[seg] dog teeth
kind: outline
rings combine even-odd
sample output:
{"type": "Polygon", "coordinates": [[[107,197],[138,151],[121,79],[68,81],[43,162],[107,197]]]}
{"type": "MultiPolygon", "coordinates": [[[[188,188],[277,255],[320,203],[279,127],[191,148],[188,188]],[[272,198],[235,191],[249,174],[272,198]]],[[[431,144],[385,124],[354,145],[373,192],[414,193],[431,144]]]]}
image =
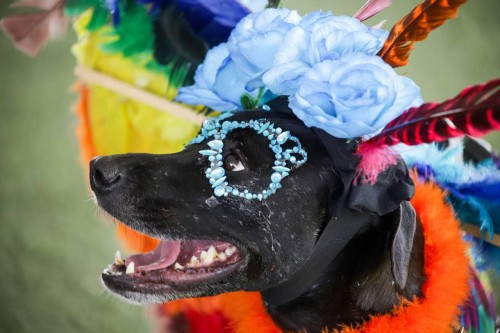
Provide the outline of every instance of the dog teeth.
{"type": "Polygon", "coordinates": [[[114,264],[115,263],[117,265],[124,265],[124,261],[121,257],[121,254],[119,250],[117,250],[115,254],[114,264]]]}
{"type": "Polygon", "coordinates": [[[210,246],[209,251],[208,249],[207,256],[208,260],[213,261],[216,257],[218,253],[216,249],[212,246],[210,246]]]}
{"type": "Polygon", "coordinates": [[[205,265],[209,265],[213,263],[213,262],[217,260],[221,262],[224,262],[228,260],[228,258],[237,252],[237,248],[233,246],[228,247],[225,251],[218,252],[214,246],[210,246],[207,251],[203,250],[198,256],[200,257],[192,256],[190,261],[187,265],[188,268],[194,268],[199,267],[205,265]]]}
{"type": "Polygon", "coordinates": [[[184,268],[184,266],[183,266],[177,262],[176,262],[174,266],[175,269],[178,270],[183,270],[184,268]]]}
{"type": "Polygon", "coordinates": [[[187,265],[187,267],[195,267],[199,265],[200,264],[200,260],[195,256],[192,256],[190,261],[187,265]]]}
{"type": "Polygon", "coordinates": [[[229,257],[233,255],[235,252],[236,254],[237,248],[233,246],[231,246],[229,247],[224,251],[227,256],[229,257]]]}
{"type": "Polygon", "coordinates": [[[134,274],[135,272],[135,266],[134,262],[130,262],[126,269],[126,274],[134,274]]]}

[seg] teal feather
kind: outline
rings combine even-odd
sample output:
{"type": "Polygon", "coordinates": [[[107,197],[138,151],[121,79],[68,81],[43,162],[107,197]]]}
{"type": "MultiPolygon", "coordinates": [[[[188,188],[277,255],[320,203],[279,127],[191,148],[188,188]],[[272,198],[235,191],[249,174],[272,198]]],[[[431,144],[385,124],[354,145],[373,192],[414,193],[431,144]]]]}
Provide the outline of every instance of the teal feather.
{"type": "Polygon", "coordinates": [[[459,221],[477,226],[483,231],[483,238],[474,240],[476,245],[474,251],[476,263],[479,269],[496,268],[500,273],[500,248],[483,242],[492,238],[494,234],[500,234],[500,171],[492,159],[488,158],[477,164],[465,163],[463,158],[464,152],[464,147],[462,143],[452,144],[444,150],[435,144],[425,144],[410,148],[400,147],[403,156],[410,168],[415,168],[421,178],[433,181],[448,192],[447,200],[451,203],[459,221]]]}

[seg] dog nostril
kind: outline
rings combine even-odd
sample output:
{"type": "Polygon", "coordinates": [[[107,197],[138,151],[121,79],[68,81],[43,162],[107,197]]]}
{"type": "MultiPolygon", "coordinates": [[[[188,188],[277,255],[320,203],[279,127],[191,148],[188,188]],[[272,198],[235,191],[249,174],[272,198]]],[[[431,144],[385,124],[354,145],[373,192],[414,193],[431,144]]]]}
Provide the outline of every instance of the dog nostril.
{"type": "Polygon", "coordinates": [[[104,172],[98,169],[97,168],[94,172],[93,179],[96,186],[101,188],[105,188],[110,187],[120,181],[121,176],[119,173],[115,172],[107,171],[109,172],[104,172]]]}

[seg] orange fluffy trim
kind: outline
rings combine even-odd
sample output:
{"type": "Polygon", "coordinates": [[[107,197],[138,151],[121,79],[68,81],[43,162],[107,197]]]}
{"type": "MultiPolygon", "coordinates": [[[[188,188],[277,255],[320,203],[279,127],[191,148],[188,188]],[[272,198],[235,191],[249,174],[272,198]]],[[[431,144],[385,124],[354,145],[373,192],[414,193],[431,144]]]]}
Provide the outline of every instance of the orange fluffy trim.
{"type": "MultiPolygon", "coordinates": [[[[163,304],[163,309],[167,315],[176,315],[180,313],[187,313],[193,310],[205,315],[209,315],[215,313],[222,313],[228,322],[228,327],[226,327],[224,332],[245,333],[280,333],[282,331],[274,322],[268,314],[261,297],[260,293],[239,291],[211,297],[196,298],[179,300],[163,304]]],[[[201,331],[196,330],[198,323],[190,323],[190,333],[200,333],[201,331]]]]}
{"type": "Polygon", "coordinates": [[[79,140],[81,149],[81,158],[83,163],[87,171],[89,161],[96,156],[95,148],[93,142],[91,132],[89,114],[88,110],[89,108],[89,96],[90,92],[88,87],[82,83],[76,83],[75,89],[80,93],[80,97],[77,103],[76,108],[76,112],[79,120],[79,124],[76,130],[77,136],[79,140]]]}
{"type": "Polygon", "coordinates": [[[462,233],[450,207],[444,201],[444,192],[433,184],[422,184],[417,182],[415,195],[411,202],[415,208],[423,226],[425,241],[424,249],[425,253],[425,271],[428,279],[423,288],[424,298],[406,302],[401,306],[396,308],[390,315],[376,316],[358,328],[346,328],[342,330],[343,333],[368,332],[379,333],[396,332],[415,333],[419,332],[434,333],[450,332],[452,326],[457,320],[459,313],[458,306],[464,303],[469,291],[468,283],[469,273],[469,259],[466,253],[468,248],[462,238],[462,233]]]}
{"type": "MultiPolygon", "coordinates": [[[[411,201],[423,225],[425,241],[425,271],[428,278],[423,287],[424,298],[411,301],[404,300],[403,305],[396,307],[392,313],[374,317],[359,327],[346,327],[342,330],[333,332],[352,333],[388,333],[392,332],[419,333],[448,333],[456,322],[459,314],[459,305],[463,304],[468,294],[469,260],[466,253],[467,247],[462,238],[462,233],[450,207],[444,201],[444,192],[435,185],[417,183],[415,196],[411,201]]],[[[229,323],[223,332],[247,333],[272,333],[283,332],[275,324],[267,313],[259,293],[236,292],[210,297],[175,301],[163,305],[165,312],[170,315],[195,311],[207,315],[215,313],[222,313],[229,323]]],[[[197,333],[198,323],[190,323],[191,333],[197,333]]]]}

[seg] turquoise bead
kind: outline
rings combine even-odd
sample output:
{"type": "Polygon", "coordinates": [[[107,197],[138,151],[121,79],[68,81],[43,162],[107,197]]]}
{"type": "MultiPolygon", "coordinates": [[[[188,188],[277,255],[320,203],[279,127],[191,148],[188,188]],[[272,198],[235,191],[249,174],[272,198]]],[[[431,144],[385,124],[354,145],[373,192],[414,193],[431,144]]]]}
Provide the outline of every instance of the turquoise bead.
{"type": "Polygon", "coordinates": [[[276,172],[271,175],[271,181],[274,183],[279,183],[277,182],[281,181],[282,177],[280,173],[276,172]]]}
{"type": "Polygon", "coordinates": [[[209,150],[201,150],[198,152],[202,155],[207,156],[217,155],[218,152],[217,151],[209,150]]]}
{"type": "Polygon", "coordinates": [[[269,127],[270,123],[268,122],[262,125],[257,133],[260,134],[261,134],[269,127]]]}
{"type": "Polygon", "coordinates": [[[225,191],[225,189],[221,186],[220,186],[216,188],[215,187],[214,194],[219,197],[224,195],[225,191]]]}
{"type": "Polygon", "coordinates": [[[307,154],[302,148],[299,140],[295,137],[290,135],[290,131],[284,131],[270,122],[262,119],[245,121],[221,121],[231,115],[229,113],[225,113],[218,118],[205,121],[202,127],[201,132],[191,143],[201,143],[206,139],[213,138],[207,144],[210,149],[200,150],[200,154],[209,158],[210,165],[205,172],[208,179],[214,190],[215,196],[228,196],[229,194],[246,199],[256,199],[261,200],[265,199],[282,187],[281,180],[288,176],[290,171],[294,167],[288,167],[287,164],[297,167],[307,160],[307,154]],[[226,178],[222,160],[222,150],[224,147],[224,140],[228,133],[237,128],[249,128],[254,130],[259,134],[265,136],[269,141],[269,148],[275,155],[276,159],[271,167],[274,171],[271,176],[271,183],[266,189],[261,192],[254,194],[248,189],[239,191],[239,190],[229,185],[226,178]],[[293,141],[297,145],[294,147],[285,149],[282,145],[288,141],[293,141]],[[296,157],[289,153],[299,154],[303,156],[302,160],[298,161],[296,157]]]}
{"type": "Polygon", "coordinates": [[[223,142],[219,140],[213,140],[209,142],[208,141],[208,146],[214,150],[220,150],[223,146],[223,142]]]}
{"type": "Polygon", "coordinates": [[[279,144],[284,144],[288,139],[290,135],[290,132],[288,131],[281,133],[276,139],[279,144]]]}
{"type": "Polygon", "coordinates": [[[221,178],[219,178],[219,179],[215,181],[215,179],[210,179],[211,184],[212,182],[212,187],[215,188],[222,184],[225,180],[226,178],[225,176],[221,178]],[[212,180],[214,180],[213,184],[212,181],[212,180]]]}
{"type": "Polygon", "coordinates": [[[203,127],[207,129],[207,130],[211,130],[215,128],[215,122],[212,120],[205,120],[203,124],[203,127]]]}
{"type": "Polygon", "coordinates": [[[218,168],[215,169],[211,171],[210,176],[210,178],[214,178],[216,179],[220,178],[224,176],[225,172],[223,168],[218,167],[218,168]]]}
{"type": "Polygon", "coordinates": [[[274,166],[272,169],[276,170],[274,171],[283,172],[289,172],[290,170],[289,168],[281,166],[274,166]]]}

